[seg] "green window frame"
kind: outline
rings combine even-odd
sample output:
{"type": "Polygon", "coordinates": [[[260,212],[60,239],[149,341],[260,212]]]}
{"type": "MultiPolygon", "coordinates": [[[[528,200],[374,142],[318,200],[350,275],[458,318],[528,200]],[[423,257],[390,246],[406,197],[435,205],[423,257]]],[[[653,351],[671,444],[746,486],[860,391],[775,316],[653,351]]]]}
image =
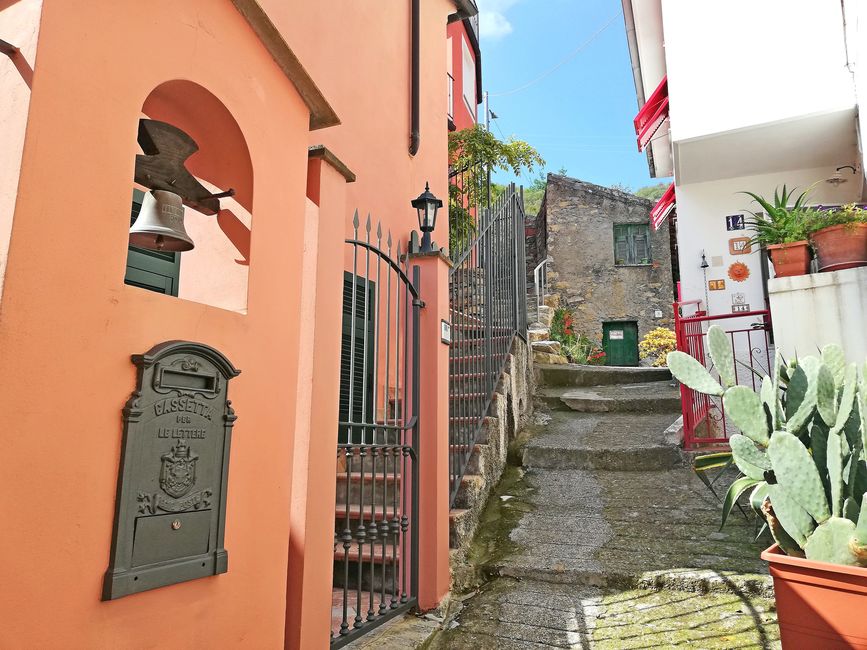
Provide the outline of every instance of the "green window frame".
{"type": "MultiPolygon", "coordinates": [[[[180,267],[180,253],[155,251],[129,246],[125,278],[125,284],[172,296],[178,296],[180,267]]],[[[134,224],[142,207],[144,192],[134,188],[131,213],[130,225],[134,224]]]]}
{"type": "Polygon", "coordinates": [[[614,229],[614,257],[616,266],[625,266],[648,265],[652,264],[652,255],[650,241],[650,233],[649,224],[615,224],[614,229]]]}

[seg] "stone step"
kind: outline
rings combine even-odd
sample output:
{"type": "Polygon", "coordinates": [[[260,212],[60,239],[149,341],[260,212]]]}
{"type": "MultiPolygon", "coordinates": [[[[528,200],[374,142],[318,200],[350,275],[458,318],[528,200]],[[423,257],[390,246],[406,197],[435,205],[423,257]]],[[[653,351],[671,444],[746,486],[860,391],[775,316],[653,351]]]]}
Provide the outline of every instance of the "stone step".
{"type": "Polygon", "coordinates": [[[636,367],[590,366],[572,364],[551,366],[538,363],[535,367],[537,387],[586,387],[606,385],[613,385],[659,381],[671,381],[671,375],[667,368],[636,367]]]}
{"type": "Polygon", "coordinates": [[[598,386],[589,388],[553,387],[537,389],[535,395],[536,399],[554,410],[570,409],[574,411],[589,413],[624,412],[645,413],[679,413],[681,406],[680,393],[667,382],[649,382],[612,386],[598,386]]]}
{"type": "Polygon", "coordinates": [[[677,416],[669,413],[648,413],[638,417],[633,413],[579,413],[568,410],[550,412],[550,420],[545,426],[546,435],[532,438],[524,448],[522,463],[528,467],[548,469],[585,469],[631,471],[657,470],[681,467],[684,463],[678,440],[670,426],[677,416]]]}
{"type": "Polygon", "coordinates": [[[529,447],[525,449],[522,462],[525,466],[550,469],[594,469],[598,470],[639,471],[650,469],[669,469],[683,466],[683,460],[680,450],[674,446],[655,445],[649,446],[636,446],[628,445],[621,449],[616,449],[529,447]]]}

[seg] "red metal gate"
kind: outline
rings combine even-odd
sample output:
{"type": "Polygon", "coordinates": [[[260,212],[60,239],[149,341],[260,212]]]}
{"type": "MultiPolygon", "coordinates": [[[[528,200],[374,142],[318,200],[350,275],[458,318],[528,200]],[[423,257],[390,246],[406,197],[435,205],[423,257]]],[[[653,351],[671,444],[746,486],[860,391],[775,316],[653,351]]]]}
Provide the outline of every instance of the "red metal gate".
{"type": "MultiPolygon", "coordinates": [[[[772,366],[773,350],[769,335],[771,328],[770,311],[764,310],[711,316],[700,310],[701,300],[674,302],[675,326],[677,349],[691,355],[706,367],[716,378],[720,377],[705,350],[705,339],[708,327],[715,324],[724,328],[730,339],[734,358],[736,383],[749,386],[755,390],[760,388],[762,375],[769,374],[772,366]],[[694,311],[691,315],[684,316],[686,310],[694,311]]],[[[684,431],[684,448],[689,449],[703,448],[726,445],[730,436],[738,431],[726,418],[721,398],[701,394],[681,385],[681,395],[684,431]]]]}

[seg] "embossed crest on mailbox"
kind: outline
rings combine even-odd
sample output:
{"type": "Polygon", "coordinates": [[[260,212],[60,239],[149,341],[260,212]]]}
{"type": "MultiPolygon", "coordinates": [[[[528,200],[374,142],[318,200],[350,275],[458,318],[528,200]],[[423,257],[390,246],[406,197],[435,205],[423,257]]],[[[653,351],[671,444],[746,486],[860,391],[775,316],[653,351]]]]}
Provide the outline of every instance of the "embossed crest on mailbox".
{"type": "Polygon", "coordinates": [[[240,372],[218,351],[204,344],[182,341],[160,343],[145,354],[131,357],[138,369],[136,387],[123,410],[124,427],[110,564],[104,580],[103,601],[150,589],[227,571],[227,553],[224,547],[225,510],[231,433],[236,417],[227,396],[228,381],[240,372]]]}

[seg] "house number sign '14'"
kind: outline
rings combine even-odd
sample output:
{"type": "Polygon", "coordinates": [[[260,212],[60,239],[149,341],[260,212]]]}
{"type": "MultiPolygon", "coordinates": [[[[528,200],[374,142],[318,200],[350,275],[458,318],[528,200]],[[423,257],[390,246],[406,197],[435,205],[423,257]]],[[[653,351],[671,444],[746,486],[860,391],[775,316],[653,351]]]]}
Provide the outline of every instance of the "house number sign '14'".
{"type": "Polygon", "coordinates": [[[105,600],[227,571],[228,559],[224,543],[225,512],[229,453],[232,430],[236,417],[227,396],[228,381],[240,373],[224,355],[207,345],[183,341],[173,341],[159,344],[145,354],[131,357],[137,368],[137,384],[123,411],[124,428],[111,555],[102,593],[105,600]]]}

